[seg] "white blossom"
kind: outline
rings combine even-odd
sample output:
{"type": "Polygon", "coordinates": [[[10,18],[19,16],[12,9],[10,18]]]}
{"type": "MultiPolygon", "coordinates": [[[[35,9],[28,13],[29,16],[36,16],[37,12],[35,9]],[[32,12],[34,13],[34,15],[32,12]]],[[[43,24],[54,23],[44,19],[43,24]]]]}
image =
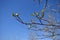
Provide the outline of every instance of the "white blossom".
{"type": "Polygon", "coordinates": [[[16,16],[19,16],[18,12],[17,14],[16,12],[16,16]]]}

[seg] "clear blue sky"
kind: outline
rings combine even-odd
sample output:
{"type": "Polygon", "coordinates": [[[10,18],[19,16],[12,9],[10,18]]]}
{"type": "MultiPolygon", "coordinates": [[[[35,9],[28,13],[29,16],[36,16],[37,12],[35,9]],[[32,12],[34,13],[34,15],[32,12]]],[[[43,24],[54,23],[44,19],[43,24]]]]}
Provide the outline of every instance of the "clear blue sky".
{"type": "MultiPolygon", "coordinates": [[[[39,9],[38,7],[37,9],[38,5],[36,3],[31,0],[0,0],[0,40],[27,40],[28,35],[29,31],[27,28],[29,26],[24,25],[20,23],[16,20],[15,21],[14,17],[11,16],[12,12],[16,12],[14,13],[18,12],[24,21],[28,22],[30,18],[30,15],[32,12],[33,14],[35,7],[37,12],[39,9]]],[[[48,1],[52,3],[50,4],[55,3],[56,3],[56,0],[52,0],[54,1],[50,0],[48,1]]],[[[42,8],[42,7],[41,6],[41,8],[42,8]]]]}

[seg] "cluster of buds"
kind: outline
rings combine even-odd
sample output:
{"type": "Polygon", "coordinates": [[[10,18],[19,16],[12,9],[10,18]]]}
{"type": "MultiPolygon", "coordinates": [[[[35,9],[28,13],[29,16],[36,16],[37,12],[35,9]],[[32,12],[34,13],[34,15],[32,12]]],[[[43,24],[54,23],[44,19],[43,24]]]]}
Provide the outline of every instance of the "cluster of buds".
{"type": "Polygon", "coordinates": [[[34,12],[32,15],[32,16],[36,16],[37,15],[38,16],[39,15],[38,12],[34,12]]]}
{"type": "Polygon", "coordinates": [[[19,16],[19,14],[17,12],[16,14],[12,13],[12,16],[19,16]]]}

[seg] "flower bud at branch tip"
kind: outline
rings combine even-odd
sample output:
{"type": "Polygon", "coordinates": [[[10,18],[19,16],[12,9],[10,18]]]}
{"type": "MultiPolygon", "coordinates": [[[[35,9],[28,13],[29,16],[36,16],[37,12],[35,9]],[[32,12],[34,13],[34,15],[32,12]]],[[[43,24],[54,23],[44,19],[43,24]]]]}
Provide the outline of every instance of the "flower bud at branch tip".
{"type": "Polygon", "coordinates": [[[16,12],[16,16],[19,16],[18,12],[17,14],[16,12]]]}

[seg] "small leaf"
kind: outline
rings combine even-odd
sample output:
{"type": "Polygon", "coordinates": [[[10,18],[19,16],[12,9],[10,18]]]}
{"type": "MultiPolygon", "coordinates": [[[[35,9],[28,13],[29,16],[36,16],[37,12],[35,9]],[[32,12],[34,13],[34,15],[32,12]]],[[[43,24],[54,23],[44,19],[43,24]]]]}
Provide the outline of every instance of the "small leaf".
{"type": "Polygon", "coordinates": [[[35,16],[34,12],[32,15],[31,13],[31,16],[35,16]]]}
{"type": "Polygon", "coordinates": [[[38,16],[39,15],[38,12],[34,12],[34,14],[38,16]]]}
{"type": "Polygon", "coordinates": [[[44,9],[43,8],[42,13],[44,13],[44,9]]]}
{"type": "Polygon", "coordinates": [[[13,11],[12,16],[14,16],[14,12],[13,11]]]}

